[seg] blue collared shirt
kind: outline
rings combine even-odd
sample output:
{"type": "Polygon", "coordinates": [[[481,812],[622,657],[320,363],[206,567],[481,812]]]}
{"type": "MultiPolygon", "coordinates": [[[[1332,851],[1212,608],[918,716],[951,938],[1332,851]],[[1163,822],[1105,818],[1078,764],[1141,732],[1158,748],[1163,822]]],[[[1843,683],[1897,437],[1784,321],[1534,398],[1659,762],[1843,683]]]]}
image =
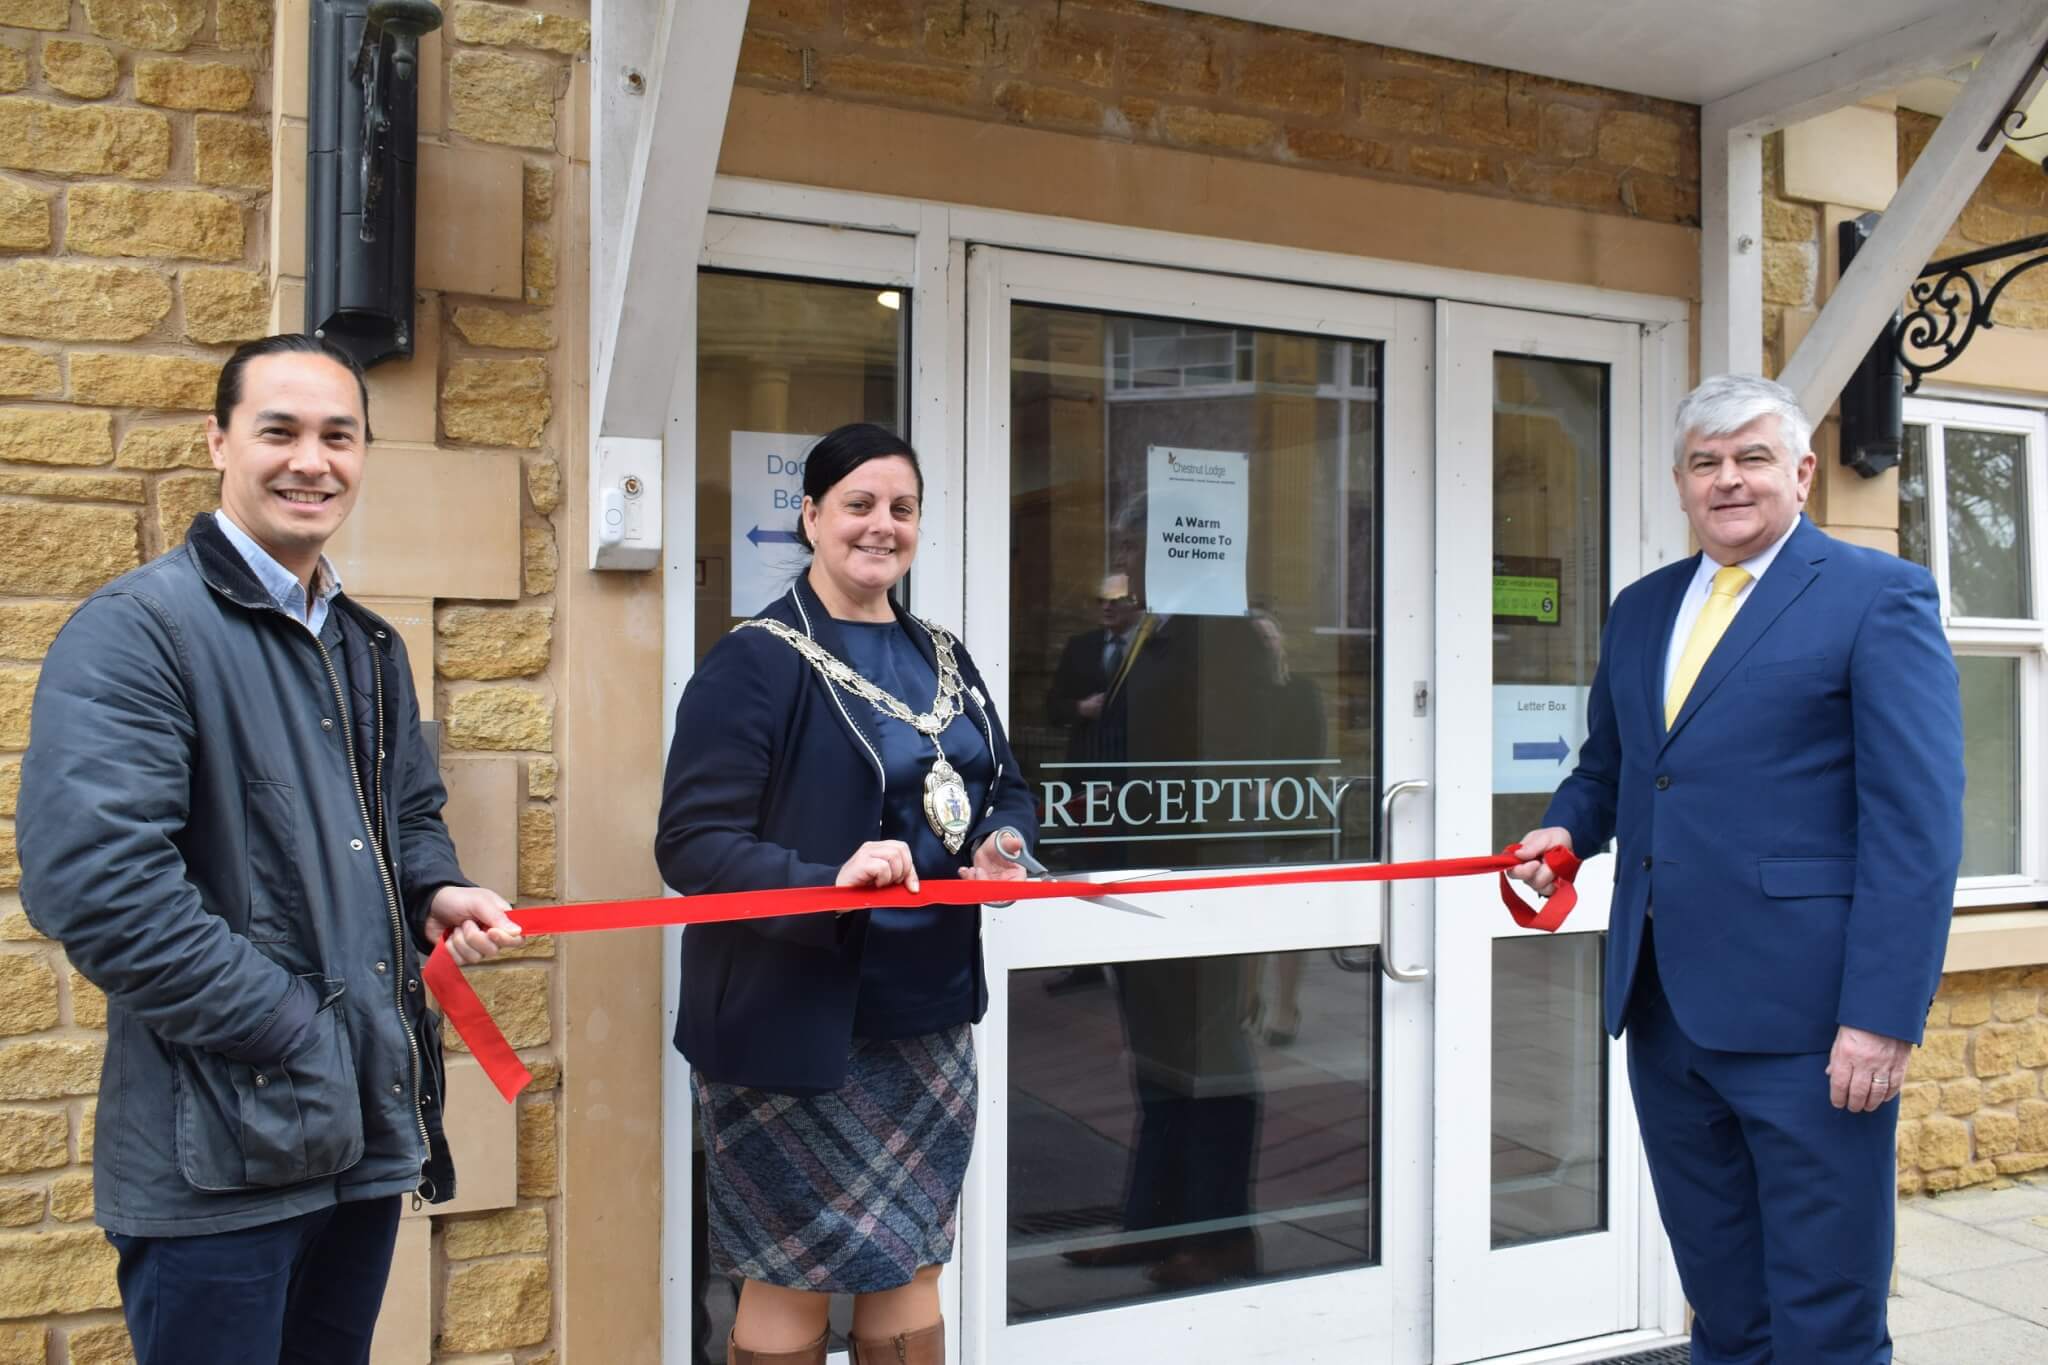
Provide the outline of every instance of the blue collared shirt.
{"type": "Polygon", "coordinates": [[[323,554],[319,559],[314,576],[316,594],[309,613],[306,590],[295,575],[279,563],[223,511],[215,511],[216,521],[278,607],[318,638],[327,620],[330,600],[341,590],[341,583],[330,561],[323,554]]]}

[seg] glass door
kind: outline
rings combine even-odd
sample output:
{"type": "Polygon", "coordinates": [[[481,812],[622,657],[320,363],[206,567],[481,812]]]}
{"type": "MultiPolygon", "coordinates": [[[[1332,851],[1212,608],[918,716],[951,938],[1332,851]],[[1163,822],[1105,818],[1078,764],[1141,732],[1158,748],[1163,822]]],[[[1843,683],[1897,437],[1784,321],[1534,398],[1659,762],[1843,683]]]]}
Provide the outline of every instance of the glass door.
{"type": "MultiPolygon", "coordinates": [[[[1662,451],[1642,449],[1642,332],[1635,326],[1443,303],[1437,311],[1437,772],[1466,777],[1437,791],[1438,847],[1459,852],[1501,849],[1535,826],[1585,737],[1585,704],[1610,596],[1640,573],[1644,471],[1662,474],[1662,451]]],[[[1612,859],[1595,859],[1580,876],[1581,905],[1555,936],[1519,930],[1502,910],[1490,880],[1446,881],[1436,891],[1435,1361],[1455,1363],[1625,1331],[1639,1324],[1639,1200],[1647,1200],[1620,1047],[1603,1033],[1602,970],[1612,859]]]]}
{"type": "MultiPolygon", "coordinates": [[[[970,252],[964,625],[1042,808],[1042,858],[1060,873],[1110,881],[1177,869],[1275,869],[1386,857],[1378,805],[1391,782],[1430,776],[1424,701],[1432,640],[1428,304],[992,249],[970,252]]],[[[1145,897],[1145,917],[1077,902],[1034,902],[988,913],[985,938],[993,1002],[980,1036],[983,1107],[962,1229],[962,1358],[975,1361],[1118,1361],[1141,1349],[1182,1361],[1427,1359],[1429,995],[1420,971],[1429,888],[1399,891],[1388,935],[1371,889],[1289,886],[1223,895],[1145,897]]],[[[1409,802],[1392,833],[1405,852],[1427,844],[1429,804],[1409,802]]]]}

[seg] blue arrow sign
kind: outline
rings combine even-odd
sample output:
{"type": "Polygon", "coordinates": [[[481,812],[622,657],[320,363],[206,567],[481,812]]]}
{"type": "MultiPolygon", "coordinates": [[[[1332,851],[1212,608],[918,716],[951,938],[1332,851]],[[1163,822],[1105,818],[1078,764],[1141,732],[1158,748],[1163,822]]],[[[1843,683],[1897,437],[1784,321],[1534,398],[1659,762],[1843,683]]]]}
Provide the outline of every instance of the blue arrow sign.
{"type": "Polygon", "coordinates": [[[1571,753],[1571,746],[1560,736],[1555,742],[1514,743],[1512,747],[1512,758],[1517,761],[1554,760],[1559,766],[1571,753]]]}
{"type": "Polygon", "coordinates": [[[788,544],[800,544],[798,537],[794,531],[764,530],[757,525],[747,532],[747,539],[757,546],[765,543],[788,544]]]}

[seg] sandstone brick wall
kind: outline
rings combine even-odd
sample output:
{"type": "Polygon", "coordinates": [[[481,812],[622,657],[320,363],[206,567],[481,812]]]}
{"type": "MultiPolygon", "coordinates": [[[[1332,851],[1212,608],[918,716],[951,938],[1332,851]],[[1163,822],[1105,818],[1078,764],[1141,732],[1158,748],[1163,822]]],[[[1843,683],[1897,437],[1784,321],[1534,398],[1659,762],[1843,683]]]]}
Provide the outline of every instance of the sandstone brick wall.
{"type": "Polygon", "coordinates": [[[1369,177],[1457,187],[1464,191],[1676,223],[1698,222],[1698,116],[1694,107],[1382,47],[1119,0],[753,0],[740,61],[741,83],[1137,142],[1153,143],[1369,177]]]}
{"type": "MultiPolygon", "coordinates": [[[[1934,255],[1937,259],[2048,232],[2048,173],[2009,150],[1999,156],[1934,255]]],[[[1993,317],[2000,326],[2031,329],[2048,328],[2048,282],[2039,271],[2019,277],[2001,297],[1993,317]]],[[[1903,109],[1898,114],[1898,170],[1902,179],[1927,143],[1939,119],[1903,109]]],[[[2008,261],[1979,266],[1974,272],[1986,286],[2002,277],[2014,262],[2008,261]]]]}
{"type": "Polygon", "coordinates": [[[269,180],[262,79],[269,15],[230,0],[145,7],[112,1],[23,0],[0,9],[0,276],[0,660],[0,832],[0,1206],[0,1361],[112,1361],[130,1358],[117,1317],[111,1250],[91,1224],[93,1123],[106,1003],[28,924],[19,907],[12,819],[37,663],[78,597],[179,540],[191,516],[216,498],[199,425],[225,344],[264,332],[269,299],[262,268],[262,190],[269,180]]]}
{"type": "Polygon", "coordinates": [[[1902,1092],[1898,1155],[1898,1188],[1902,1194],[1937,1193],[2048,1168],[2048,1025],[2048,968],[2038,967],[1951,974],[1944,979],[1930,1014],[1923,1046],[1914,1052],[1902,1092]]]}
{"type": "MultiPolygon", "coordinates": [[[[218,504],[202,431],[219,365],[237,341],[302,326],[306,11],[304,0],[0,0],[0,1365],[128,1361],[107,1244],[91,1224],[93,1124],[106,1003],[24,919],[12,822],[37,666],[71,607],[103,582],[180,542],[191,517],[218,504]]],[[[418,355],[371,372],[375,447],[358,516],[391,525],[391,509],[424,502],[441,510],[444,537],[368,538],[348,579],[400,625],[429,688],[467,867],[509,896],[548,900],[556,891],[552,653],[560,477],[555,358],[567,320],[555,306],[558,249],[570,211],[555,195],[581,126],[566,100],[588,42],[587,4],[552,0],[525,7],[456,0],[423,55],[418,355]],[[450,582],[489,585],[494,597],[440,598],[450,582]]],[[[514,1115],[496,1118],[517,1141],[504,1206],[434,1219],[424,1278],[401,1289],[420,1306],[416,1359],[483,1352],[522,1365],[554,1359],[558,1207],[556,966],[545,940],[472,975],[537,1078],[514,1115]]]]}
{"type": "Polygon", "coordinates": [[[1824,300],[1828,282],[1822,279],[1823,255],[1821,249],[1822,214],[1820,205],[1787,199],[1783,178],[1783,133],[1773,133],[1764,143],[1764,263],[1763,282],[1765,373],[1779,374],[1787,357],[1786,320],[1789,313],[1816,309],[1824,300]]]}

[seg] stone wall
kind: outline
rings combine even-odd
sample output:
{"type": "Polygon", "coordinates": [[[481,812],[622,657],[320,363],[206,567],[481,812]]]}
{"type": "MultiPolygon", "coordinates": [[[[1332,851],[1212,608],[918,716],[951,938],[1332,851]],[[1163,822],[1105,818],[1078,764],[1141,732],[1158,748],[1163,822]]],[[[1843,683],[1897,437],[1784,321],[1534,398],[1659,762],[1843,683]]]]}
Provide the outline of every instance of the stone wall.
{"type": "Polygon", "coordinates": [[[825,96],[1247,158],[1673,223],[1698,223],[1698,116],[1696,107],[1387,48],[1122,0],[753,0],[740,61],[740,83],[779,91],[808,90],[825,96]]]}
{"type": "MultiPolygon", "coordinates": [[[[106,1003],[24,919],[11,822],[38,663],[72,605],[108,579],[180,543],[192,516],[218,503],[202,430],[219,366],[235,342],[303,325],[306,0],[0,0],[0,1365],[129,1360],[107,1245],[91,1224],[93,1123],[106,1003]]],[[[555,189],[583,126],[568,100],[588,44],[587,5],[572,0],[521,7],[453,0],[444,31],[424,43],[417,356],[371,371],[374,446],[359,508],[333,550],[350,590],[393,619],[412,650],[425,712],[440,719],[452,824],[471,875],[511,896],[549,900],[557,889],[552,663],[561,489],[555,361],[564,331],[584,324],[554,308],[559,243],[571,236],[555,189]]],[[[472,975],[537,1078],[515,1111],[473,1092],[447,1117],[465,1133],[463,1212],[407,1221],[378,1357],[395,1361],[484,1352],[521,1364],[554,1359],[559,1222],[557,985],[553,946],[544,940],[472,975]]]]}
{"type": "Polygon", "coordinates": [[[1898,1188],[1902,1194],[1942,1192],[2048,1167],[2048,1023],[2048,968],[2038,967],[1951,974],[1945,977],[1929,1015],[1924,1044],[1913,1054],[1902,1093],[1898,1154],[1898,1188]]]}

